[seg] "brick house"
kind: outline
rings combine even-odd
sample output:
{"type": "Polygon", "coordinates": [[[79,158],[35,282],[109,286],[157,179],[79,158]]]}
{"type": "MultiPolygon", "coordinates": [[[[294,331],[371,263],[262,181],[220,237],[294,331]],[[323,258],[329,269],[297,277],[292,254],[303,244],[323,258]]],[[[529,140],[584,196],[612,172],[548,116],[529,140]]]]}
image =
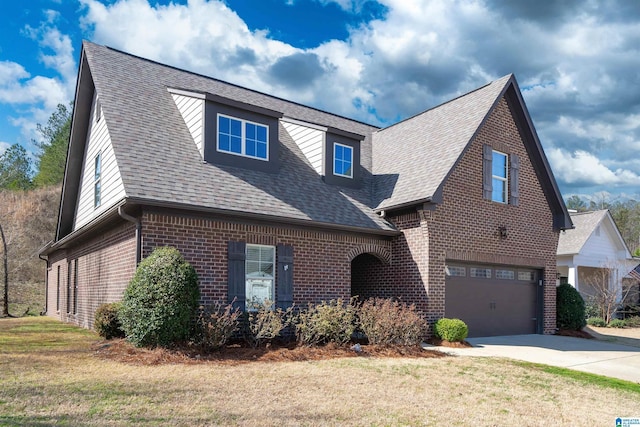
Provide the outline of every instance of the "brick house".
{"type": "Polygon", "coordinates": [[[471,336],[522,333],[553,333],[555,326],[556,251],[559,232],[572,224],[514,78],[511,74],[454,100],[384,129],[86,42],[82,50],[67,163],[56,236],[41,252],[47,260],[47,315],[90,328],[98,305],[120,299],[139,261],[158,246],[175,245],[198,272],[203,303],[236,299],[243,308],[245,302],[269,298],[281,306],[356,296],[398,297],[415,304],[430,323],[444,316],[467,320],[471,336]]]}

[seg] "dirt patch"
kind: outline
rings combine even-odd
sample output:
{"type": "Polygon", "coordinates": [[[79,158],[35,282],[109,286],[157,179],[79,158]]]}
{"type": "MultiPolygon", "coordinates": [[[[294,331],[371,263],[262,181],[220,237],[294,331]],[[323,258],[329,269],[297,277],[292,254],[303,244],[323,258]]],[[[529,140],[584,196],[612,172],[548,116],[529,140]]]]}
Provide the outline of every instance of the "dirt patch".
{"type": "Polygon", "coordinates": [[[361,345],[359,353],[349,346],[342,346],[332,345],[308,347],[304,346],[270,346],[263,348],[252,348],[237,344],[227,346],[217,351],[206,352],[194,347],[184,346],[171,349],[158,348],[154,349],[138,348],[121,339],[97,342],[93,347],[96,357],[130,364],[147,365],[210,363],[225,365],[235,365],[254,362],[275,362],[325,360],[337,358],[354,357],[416,358],[436,358],[447,357],[446,354],[436,351],[423,349],[419,346],[395,346],[361,345]]]}

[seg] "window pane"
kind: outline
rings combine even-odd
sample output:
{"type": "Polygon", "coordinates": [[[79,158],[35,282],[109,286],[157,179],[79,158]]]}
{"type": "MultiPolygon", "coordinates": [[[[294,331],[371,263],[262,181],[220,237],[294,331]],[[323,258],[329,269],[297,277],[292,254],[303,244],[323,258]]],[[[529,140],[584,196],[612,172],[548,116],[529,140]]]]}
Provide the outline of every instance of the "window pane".
{"type": "Polygon", "coordinates": [[[515,272],[512,270],[505,270],[497,269],[495,273],[495,277],[498,279],[514,280],[515,278],[515,272]]]}
{"type": "Polygon", "coordinates": [[[267,141],[267,128],[263,126],[258,126],[257,129],[257,139],[262,142],[266,143],[267,141]]]}
{"type": "Polygon", "coordinates": [[[507,159],[506,155],[498,152],[493,152],[493,158],[492,165],[493,173],[492,171],[493,176],[504,178],[506,179],[506,173],[507,159]]]}
{"type": "Polygon", "coordinates": [[[230,121],[228,118],[224,117],[219,117],[218,124],[218,129],[219,133],[223,133],[228,134],[230,133],[230,121]]]}
{"type": "Polygon", "coordinates": [[[261,142],[257,144],[257,151],[256,156],[263,159],[267,159],[267,144],[261,142]]]}
{"type": "Polygon", "coordinates": [[[230,151],[230,139],[229,135],[221,134],[219,136],[218,144],[218,149],[224,151],[230,151]]]}
{"type": "Polygon", "coordinates": [[[260,247],[260,253],[261,261],[265,262],[269,262],[273,263],[274,259],[274,248],[272,247],[266,247],[262,246],[264,247],[260,247]]]}
{"type": "Polygon", "coordinates": [[[500,202],[506,202],[506,182],[498,179],[492,179],[492,200],[500,202]]]}
{"type": "Polygon", "coordinates": [[[231,129],[230,133],[234,136],[241,137],[242,133],[242,125],[241,121],[231,119],[231,129]]]}
{"type": "Polygon", "coordinates": [[[236,153],[242,153],[242,142],[240,137],[232,136],[231,138],[231,142],[230,151],[236,153]]]}
{"type": "Polygon", "coordinates": [[[245,154],[249,156],[256,156],[256,144],[255,140],[253,140],[247,139],[246,144],[246,150],[245,154]]]}
{"type": "Polygon", "coordinates": [[[101,154],[98,154],[95,158],[95,180],[97,180],[100,178],[101,174],[101,154]]]}
{"type": "Polygon", "coordinates": [[[334,146],[334,174],[337,175],[349,177],[352,177],[353,148],[345,146],[340,145],[336,143],[334,146]]]}

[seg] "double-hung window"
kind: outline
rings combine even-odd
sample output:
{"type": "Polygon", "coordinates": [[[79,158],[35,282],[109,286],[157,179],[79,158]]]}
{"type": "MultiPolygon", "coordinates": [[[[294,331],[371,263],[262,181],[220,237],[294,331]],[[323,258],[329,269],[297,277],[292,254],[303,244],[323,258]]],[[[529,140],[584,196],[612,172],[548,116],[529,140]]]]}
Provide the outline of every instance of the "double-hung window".
{"type": "Polygon", "coordinates": [[[217,115],[217,151],[263,160],[268,160],[268,126],[220,114],[217,115]]]}
{"type": "Polygon", "coordinates": [[[508,199],[508,186],[507,182],[508,160],[507,154],[494,150],[492,154],[492,200],[501,203],[507,203],[508,199]]]}
{"type": "Polygon", "coordinates": [[[353,178],[353,147],[341,144],[334,142],[334,152],[333,173],[337,176],[349,178],[353,178]]]}
{"type": "Polygon", "coordinates": [[[101,153],[98,153],[94,161],[94,207],[96,208],[101,205],[101,153]]]}
{"type": "Polygon", "coordinates": [[[275,257],[275,247],[263,245],[247,244],[246,249],[245,271],[246,273],[246,308],[250,310],[256,308],[264,303],[264,301],[274,301],[275,257]]]}

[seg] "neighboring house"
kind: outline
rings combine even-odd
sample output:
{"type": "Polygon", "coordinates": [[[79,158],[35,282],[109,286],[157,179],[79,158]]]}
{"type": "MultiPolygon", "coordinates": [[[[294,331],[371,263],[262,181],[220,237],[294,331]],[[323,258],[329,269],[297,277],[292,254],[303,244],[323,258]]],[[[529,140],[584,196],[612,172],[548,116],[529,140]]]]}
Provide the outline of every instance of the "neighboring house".
{"type": "Polygon", "coordinates": [[[238,305],[269,298],[282,307],[338,298],[395,297],[414,304],[430,323],[444,316],[461,318],[469,323],[471,336],[522,333],[552,333],[555,328],[556,251],[559,232],[572,225],[514,77],[509,75],[440,106],[384,129],[86,42],[81,55],[70,142],[56,237],[41,253],[48,258],[47,315],[91,328],[95,309],[102,303],[120,299],[139,261],[158,246],[175,245],[198,272],[203,303],[236,300],[238,305]]]}
{"type": "Polygon", "coordinates": [[[571,218],[575,228],[560,233],[557,255],[557,262],[558,276],[560,283],[568,283],[575,287],[583,296],[586,301],[602,291],[611,290],[616,292],[618,302],[622,297],[623,281],[627,279],[632,281],[636,279],[628,274],[638,265],[639,260],[633,258],[608,209],[588,212],[570,212],[571,218]]]}

